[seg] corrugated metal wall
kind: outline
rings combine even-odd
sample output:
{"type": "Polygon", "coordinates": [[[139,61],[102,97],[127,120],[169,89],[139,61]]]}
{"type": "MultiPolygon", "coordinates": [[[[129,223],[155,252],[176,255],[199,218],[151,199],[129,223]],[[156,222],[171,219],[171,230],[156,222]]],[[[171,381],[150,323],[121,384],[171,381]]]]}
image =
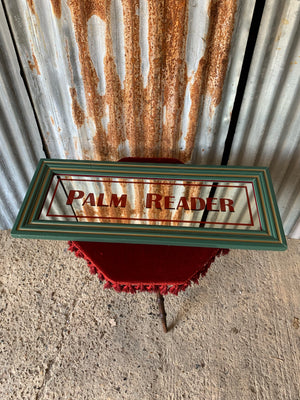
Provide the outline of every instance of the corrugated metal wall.
{"type": "Polygon", "coordinates": [[[126,156],[163,157],[176,157],[185,162],[219,162],[226,135],[250,24],[254,1],[240,2],[233,0],[212,1],[208,0],[129,0],[85,1],[15,0],[5,1],[21,59],[30,87],[44,137],[51,157],[66,158],[117,160],[126,156]]]}
{"type": "Polygon", "coordinates": [[[15,219],[24,197],[38,161],[41,157],[45,157],[42,148],[42,144],[28,96],[24,85],[20,75],[20,70],[8,27],[1,3],[0,4],[0,53],[1,57],[0,68],[0,183],[0,228],[5,229],[11,227],[15,219]]]}
{"type": "Polygon", "coordinates": [[[264,11],[246,88],[233,143],[229,165],[258,165],[269,166],[284,227],[286,233],[294,232],[292,236],[300,238],[299,232],[300,200],[300,20],[300,1],[284,0],[277,1],[267,0],[264,11]],[[296,233],[298,225],[298,236],[296,233]]]}
{"type": "MultiPolygon", "coordinates": [[[[103,1],[84,0],[3,0],[44,141],[49,157],[62,158],[116,160],[124,156],[175,157],[184,162],[200,164],[220,164],[222,157],[250,27],[255,1],[227,0],[110,0],[103,1]]],[[[294,42],[282,41],[283,53],[288,53],[287,47],[296,49],[297,12],[295,1],[267,2],[252,69],[236,134],[230,163],[252,164],[259,162],[263,165],[271,164],[258,155],[249,160],[243,158],[245,134],[250,137],[248,122],[243,128],[242,121],[248,118],[255,119],[255,112],[264,113],[266,121],[272,117],[272,109],[258,109],[251,105],[248,117],[246,101],[253,101],[250,85],[259,86],[264,94],[269,76],[265,74],[260,78],[254,63],[266,63],[273,75],[280,74],[276,64],[276,54],[270,51],[275,28],[266,24],[271,14],[279,22],[289,10],[296,12],[287,25],[282,22],[284,37],[294,38],[294,42]],[[261,49],[264,45],[268,48],[267,59],[261,49]]],[[[284,218],[286,232],[289,232],[299,213],[296,206],[284,218]]],[[[291,170],[279,147],[274,145],[269,152],[282,159],[286,170],[291,170]]],[[[281,76],[285,75],[291,66],[282,61],[281,76]]],[[[297,109],[293,105],[285,107],[289,116],[297,109]]],[[[292,198],[279,193],[281,210],[285,199],[292,198]]],[[[37,138],[34,142],[40,144],[35,128],[29,132],[37,138]]],[[[282,136],[282,127],[270,135],[282,136]]],[[[11,136],[9,130],[3,130],[7,142],[11,136]]],[[[258,123],[254,129],[263,130],[263,124],[258,123]]],[[[12,152],[18,148],[18,144],[11,143],[12,152]]],[[[285,91],[297,95],[295,88],[285,91]]],[[[285,90],[282,78],[278,86],[285,90]]],[[[24,107],[21,112],[29,116],[24,107]]],[[[40,153],[33,151],[38,159],[40,153]]],[[[288,191],[295,190],[291,184],[288,191]]],[[[294,160],[293,169],[299,160],[294,160]]],[[[11,193],[8,186],[5,193],[11,193]]]]}

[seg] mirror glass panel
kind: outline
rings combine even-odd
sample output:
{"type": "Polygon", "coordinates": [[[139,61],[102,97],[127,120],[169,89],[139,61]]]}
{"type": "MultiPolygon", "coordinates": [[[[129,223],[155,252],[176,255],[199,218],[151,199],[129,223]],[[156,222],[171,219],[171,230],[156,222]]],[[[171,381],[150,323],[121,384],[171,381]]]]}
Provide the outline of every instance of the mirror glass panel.
{"type": "Polygon", "coordinates": [[[98,176],[76,176],[54,174],[39,215],[39,221],[68,221],[146,225],[194,227],[221,229],[255,230],[260,232],[262,228],[261,216],[259,216],[257,202],[253,182],[235,182],[223,180],[214,181],[200,180],[156,179],[133,178],[98,176]]]}

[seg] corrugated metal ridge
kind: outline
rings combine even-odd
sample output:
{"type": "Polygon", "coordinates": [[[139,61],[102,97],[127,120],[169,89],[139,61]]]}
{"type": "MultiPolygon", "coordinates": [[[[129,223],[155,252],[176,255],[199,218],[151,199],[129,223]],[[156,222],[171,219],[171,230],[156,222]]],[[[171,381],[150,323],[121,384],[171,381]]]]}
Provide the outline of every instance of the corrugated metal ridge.
{"type": "Polygon", "coordinates": [[[20,76],[18,63],[2,6],[0,3],[0,49],[1,53],[0,74],[0,161],[1,165],[0,172],[0,228],[5,229],[10,228],[14,221],[38,161],[40,157],[44,157],[41,141],[29,100],[22,80],[20,76]]]}
{"type": "Polygon", "coordinates": [[[157,2],[153,0],[114,0],[103,2],[85,2],[81,0],[71,0],[67,2],[39,0],[39,8],[33,0],[27,2],[27,6],[20,0],[9,2],[5,0],[22,60],[31,89],[39,119],[51,156],[60,158],[105,159],[115,160],[127,156],[177,157],[186,162],[220,162],[220,150],[224,143],[253,9],[254,0],[246,3],[234,0],[210,1],[184,0],[157,2]]]}
{"type": "Polygon", "coordinates": [[[262,165],[269,166],[271,173],[286,234],[291,231],[300,215],[300,156],[300,59],[300,3],[291,0],[274,2],[268,0],[266,4],[261,26],[239,119],[234,139],[231,156],[229,162],[234,165],[262,165]]]}

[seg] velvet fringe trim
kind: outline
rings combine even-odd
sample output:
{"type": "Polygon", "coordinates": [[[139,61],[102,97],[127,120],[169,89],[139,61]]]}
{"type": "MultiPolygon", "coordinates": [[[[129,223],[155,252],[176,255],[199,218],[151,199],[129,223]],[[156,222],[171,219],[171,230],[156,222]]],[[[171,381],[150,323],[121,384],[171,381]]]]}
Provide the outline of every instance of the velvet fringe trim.
{"type": "Polygon", "coordinates": [[[229,249],[219,249],[216,255],[210,258],[206,264],[202,267],[200,271],[196,272],[192,277],[185,281],[180,283],[172,284],[136,283],[133,284],[129,283],[121,283],[112,281],[105,276],[103,274],[100,270],[72,241],[68,241],[69,246],[68,250],[74,253],[76,257],[85,259],[89,268],[91,274],[95,275],[97,274],[100,281],[104,283],[104,289],[113,289],[118,292],[125,292],[129,293],[144,292],[142,291],[161,293],[159,294],[165,295],[169,293],[176,295],[181,291],[185,291],[192,283],[198,284],[200,278],[205,276],[211,264],[214,262],[215,258],[229,253],[229,249]]]}

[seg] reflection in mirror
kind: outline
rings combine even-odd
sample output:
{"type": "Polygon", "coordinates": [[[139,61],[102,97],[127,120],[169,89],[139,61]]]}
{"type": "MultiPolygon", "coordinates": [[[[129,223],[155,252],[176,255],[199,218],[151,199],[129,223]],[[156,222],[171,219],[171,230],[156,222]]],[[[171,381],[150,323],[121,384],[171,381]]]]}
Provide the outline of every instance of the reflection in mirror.
{"type": "Polygon", "coordinates": [[[218,229],[263,230],[258,214],[256,199],[252,182],[241,182],[181,180],[164,179],[122,178],[104,176],[54,175],[39,216],[39,221],[66,221],[102,223],[133,224],[190,227],[198,228],[201,222],[205,222],[201,227],[218,229]]]}
{"type": "MultiPolygon", "coordinates": [[[[262,226],[257,209],[257,204],[254,191],[253,184],[252,182],[232,183],[215,183],[215,190],[213,196],[216,199],[228,199],[228,212],[208,212],[207,223],[211,223],[211,227],[216,228],[219,224],[219,228],[226,229],[262,230],[262,226]]],[[[217,208],[213,209],[217,211],[217,208]]]]}
{"type": "Polygon", "coordinates": [[[66,219],[65,215],[70,215],[76,218],[76,214],[72,207],[66,204],[66,191],[63,184],[60,176],[54,175],[46,195],[45,200],[38,219],[41,221],[65,221],[66,219]]]}

